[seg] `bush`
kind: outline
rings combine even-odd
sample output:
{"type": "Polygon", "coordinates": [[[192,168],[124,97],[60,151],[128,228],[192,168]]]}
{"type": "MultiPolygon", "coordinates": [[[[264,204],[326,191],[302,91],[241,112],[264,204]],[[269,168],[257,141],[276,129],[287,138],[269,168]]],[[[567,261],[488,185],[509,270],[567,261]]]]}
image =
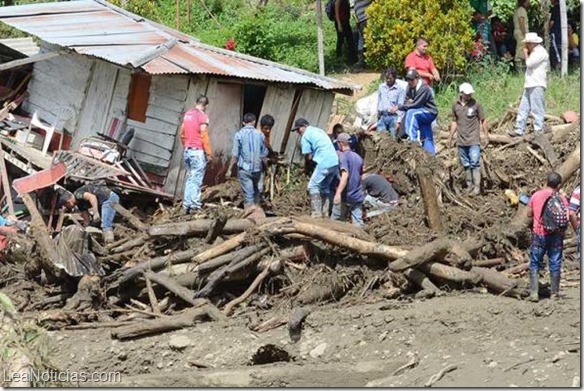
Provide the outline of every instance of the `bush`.
{"type": "Polygon", "coordinates": [[[413,50],[416,37],[424,36],[430,42],[429,51],[433,58],[436,66],[444,76],[452,75],[456,70],[462,70],[466,63],[466,55],[472,49],[473,39],[473,31],[470,23],[472,15],[472,10],[468,0],[386,0],[373,2],[367,9],[369,19],[365,32],[366,58],[371,65],[378,67],[387,67],[392,65],[404,72],[404,58],[413,50]]]}

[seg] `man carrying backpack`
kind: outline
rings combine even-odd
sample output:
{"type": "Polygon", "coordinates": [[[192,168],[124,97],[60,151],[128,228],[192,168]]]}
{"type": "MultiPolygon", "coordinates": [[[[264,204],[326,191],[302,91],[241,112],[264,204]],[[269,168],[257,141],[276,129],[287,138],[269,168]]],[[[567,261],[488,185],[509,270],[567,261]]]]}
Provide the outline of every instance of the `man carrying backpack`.
{"type": "Polygon", "coordinates": [[[529,267],[530,285],[530,301],[537,302],[539,298],[539,271],[543,263],[543,257],[547,253],[550,273],[551,298],[558,298],[563,250],[563,243],[564,233],[568,225],[569,218],[568,213],[568,203],[565,197],[559,194],[562,178],[556,171],[548,174],[546,187],[536,192],[532,195],[528,204],[528,215],[533,221],[532,240],[530,248],[530,263],[529,267]]]}

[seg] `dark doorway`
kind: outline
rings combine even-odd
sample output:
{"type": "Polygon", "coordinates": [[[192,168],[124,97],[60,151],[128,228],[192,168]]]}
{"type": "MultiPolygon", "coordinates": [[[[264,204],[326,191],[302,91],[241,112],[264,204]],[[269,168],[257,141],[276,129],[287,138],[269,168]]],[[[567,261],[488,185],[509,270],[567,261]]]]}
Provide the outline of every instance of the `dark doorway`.
{"type": "Polygon", "coordinates": [[[258,120],[266,93],[267,87],[262,85],[244,85],[243,114],[250,113],[255,114],[258,120]]]}

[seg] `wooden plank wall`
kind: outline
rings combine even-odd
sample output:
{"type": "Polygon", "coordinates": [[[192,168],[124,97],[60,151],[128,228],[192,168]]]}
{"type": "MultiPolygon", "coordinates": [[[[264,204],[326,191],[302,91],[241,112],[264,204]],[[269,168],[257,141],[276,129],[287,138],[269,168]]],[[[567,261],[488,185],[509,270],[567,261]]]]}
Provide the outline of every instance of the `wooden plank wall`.
{"type": "MultiPolygon", "coordinates": [[[[294,120],[300,118],[304,118],[312,125],[325,130],[329,119],[335,94],[329,91],[308,89],[303,91],[294,120]]],[[[294,131],[289,137],[285,150],[289,160],[294,153],[294,162],[299,163],[303,161],[303,157],[299,145],[299,135],[294,131]],[[295,155],[294,148],[297,148],[295,155]]]]}
{"type": "Polygon", "coordinates": [[[266,114],[273,115],[275,122],[271,135],[271,143],[274,151],[279,151],[283,150],[283,144],[287,130],[287,124],[290,117],[296,88],[289,86],[269,85],[267,89],[262,108],[260,118],[266,114]]]}
{"type": "Polygon", "coordinates": [[[153,76],[150,91],[150,96],[146,116],[146,121],[142,123],[134,120],[127,119],[126,128],[135,128],[135,134],[129,146],[131,153],[139,162],[144,163],[157,174],[166,175],[171,163],[177,134],[183,111],[189,83],[188,76],[153,76]]]}
{"type": "Polygon", "coordinates": [[[76,112],[74,117],[65,124],[64,128],[71,132],[75,131],[91,72],[92,62],[88,57],[73,53],[61,55],[53,58],[35,63],[31,80],[28,86],[28,96],[23,103],[23,109],[32,115],[36,110],[41,120],[49,124],[54,123],[59,107],[73,106],[76,112]]]}

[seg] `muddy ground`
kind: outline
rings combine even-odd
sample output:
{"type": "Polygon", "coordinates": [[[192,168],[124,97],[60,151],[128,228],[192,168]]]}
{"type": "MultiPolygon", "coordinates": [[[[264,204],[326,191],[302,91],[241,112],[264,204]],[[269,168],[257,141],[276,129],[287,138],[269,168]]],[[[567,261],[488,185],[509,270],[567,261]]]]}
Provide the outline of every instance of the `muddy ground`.
{"type": "Polygon", "coordinates": [[[558,301],[544,299],[537,304],[480,292],[454,292],[428,300],[377,300],[373,303],[348,306],[344,303],[315,307],[307,318],[301,340],[296,343],[291,343],[286,325],[264,333],[253,332],[247,327],[253,317],[239,317],[226,323],[202,323],[191,328],[152,337],[123,342],[111,339],[108,329],[54,331],[49,333],[56,347],[54,363],[64,371],[120,371],[122,383],[111,386],[336,386],[423,386],[432,376],[448,366],[457,366],[433,385],[444,387],[471,386],[570,387],[580,381],[580,292],[579,273],[573,272],[564,279],[565,298],[558,301]],[[250,366],[251,358],[260,347],[270,343],[286,351],[292,357],[290,362],[250,366]],[[416,367],[395,371],[412,360],[420,362],[416,367]]]}

